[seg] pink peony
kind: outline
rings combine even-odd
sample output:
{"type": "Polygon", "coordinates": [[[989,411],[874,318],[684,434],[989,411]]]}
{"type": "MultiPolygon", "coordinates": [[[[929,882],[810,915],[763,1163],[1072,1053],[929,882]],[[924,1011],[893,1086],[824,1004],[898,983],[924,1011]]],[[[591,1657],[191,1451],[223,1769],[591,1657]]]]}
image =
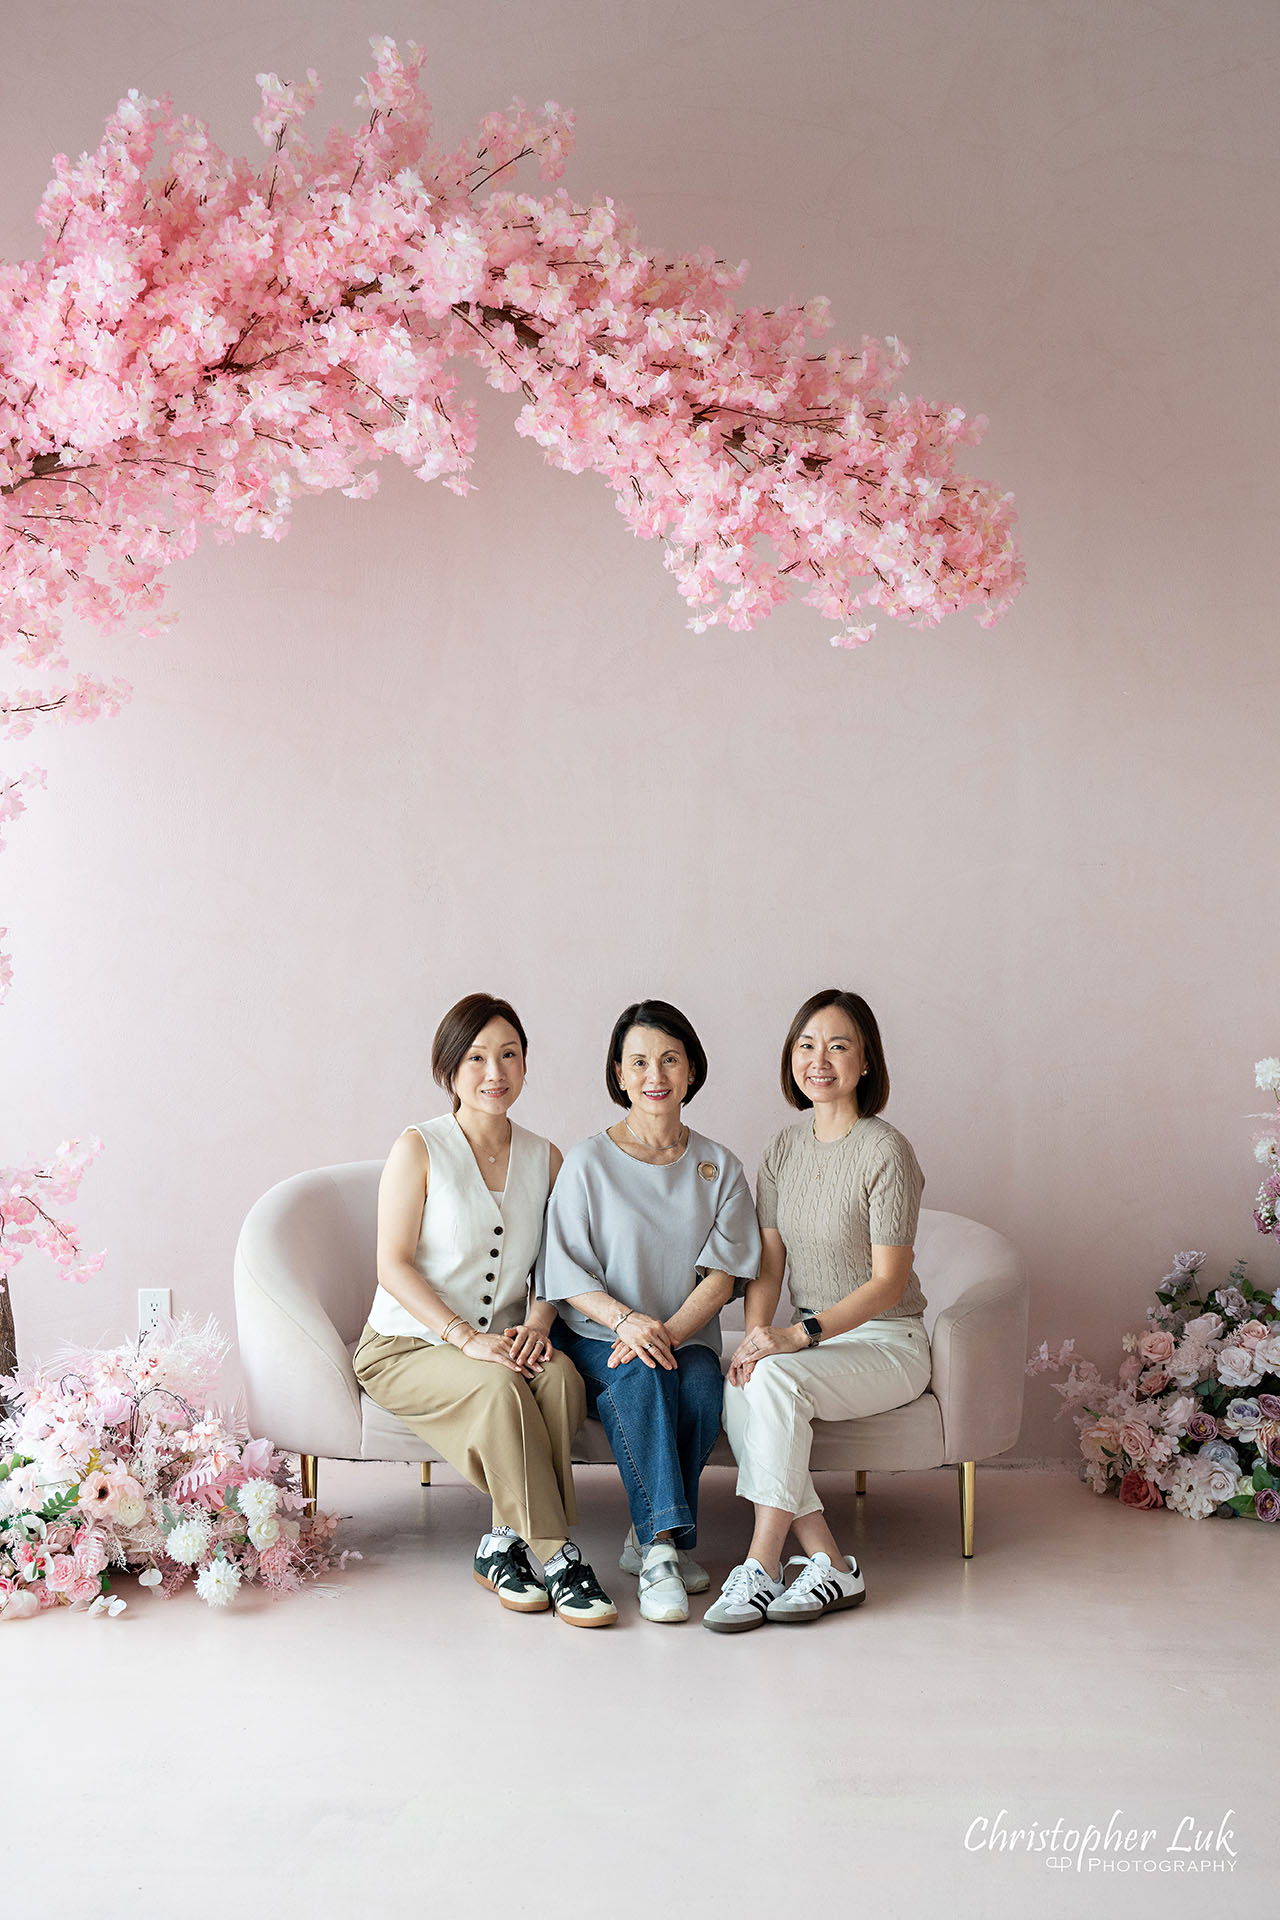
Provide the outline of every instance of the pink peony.
{"type": "Polygon", "coordinates": [[[1110,1416],[1103,1416],[1082,1430],[1080,1436],[1080,1445],[1086,1459],[1096,1464],[1106,1464],[1114,1461],[1122,1449],[1121,1423],[1110,1416]]]}
{"type": "Polygon", "coordinates": [[[1120,1484],[1119,1497],[1123,1504],[1139,1510],[1150,1510],[1164,1506],[1161,1491],[1139,1471],[1133,1470],[1125,1474],[1120,1484]]]}
{"type": "Polygon", "coordinates": [[[1162,1329],[1153,1329],[1144,1334],[1139,1340],[1138,1351],[1142,1358],[1149,1363],[1157,1364],[1166,1362],[1172,1357],[1175,1347],[1173,1336],[1167,1331],[1162,1329]]]}
{"type": "Polygon", "coordinates": [[[81,1571],[77,1567],[74,1558],[69,1554],[54,1554],[51,1558],[45,1576],[45,1583],[49,1591],[55,1595],[69,1594],[81,1571]]]}
{"type": "Polygon", "coordinates": [[[82,1574],[77,1577],[69,1591],[71,1602],[76,1605],[88,1605],[100,1596],[101,1583],[98,1577],[82,1574]]]}

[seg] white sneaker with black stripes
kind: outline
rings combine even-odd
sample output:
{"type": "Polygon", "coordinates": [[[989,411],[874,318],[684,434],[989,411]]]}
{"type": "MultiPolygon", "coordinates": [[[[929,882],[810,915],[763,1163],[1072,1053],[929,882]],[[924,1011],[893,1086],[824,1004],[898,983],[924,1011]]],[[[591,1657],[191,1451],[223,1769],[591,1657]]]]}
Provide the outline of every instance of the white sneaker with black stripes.
{"type": "Polygon", "coordinates": [[[829,1612],[853,1608],[863,1603],[866,1597],[865,1584],[855,1558],[846,1557],[844,1567],[834,1567],[827,1553],[819,1553],[811,1557],[795,1556],[787,1564],[801,1569],[792,1584],[766,1608],[769,1623],[802,1623],[820,1618],[829,1612]]]}
{"type": "Polygon", "coordinates": [[[703,1616],[703,1625],[713,1631],[727,1633],[745,1632],[761,1626],[771,1614],[771,1605],[784,1594],[781,1580],[772,1578],[757,1560],[750,1558],[730,1572],[720,1594],[703,1616]]]}

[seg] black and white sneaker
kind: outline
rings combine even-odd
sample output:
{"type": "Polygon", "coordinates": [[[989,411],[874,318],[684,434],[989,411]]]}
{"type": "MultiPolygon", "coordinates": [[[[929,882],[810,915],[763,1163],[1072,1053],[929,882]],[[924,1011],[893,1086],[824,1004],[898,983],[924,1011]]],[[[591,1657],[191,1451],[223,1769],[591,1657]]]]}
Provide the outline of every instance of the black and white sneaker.
{"type": "Polygon", "coordinates": [[[709,1607],[703,1617],[703,1625],[716,1632],[738,1634],[764,1625],[772,1603],[781,1597],[784,1590],[781,1580],[772,1578],[757,1560],[750,1558],[730,1572],[717,1600],[709,1607]]]}
{"type": "Polygon", "coordinates": [[[797,1556],[787,1563],[802,1569],[788,1589],[767,1607],[767,1619],[772,1623],[801,1623],[817,1619],[832,1611],[854,1608],[866,1599],[865,1584],[855,1558],[847,1557],[843,1567],[835,1567],[826,1553],[820,1553],[811,1557],[797,1556]]]}
{"type": "Polygon", "coordinates": [[[584,1627],[606,1627],[617,1621],[617,1608],[601,1587],[591,1567],[583,1561],[578,1547],[570,1540],[546,1565],[547,1586],[557,1617],[569,1624],[584,1627]]]}
{"type": "Polygon", "coordinates": [[[474,1579],[497,1594],[501,1605],[510,1610],[528,1613],[546,1611],[551,1603],[546,1587],[532,1568],[525,1543],[510,1530],[486,1534],[474,1559],[474,1579]]]}

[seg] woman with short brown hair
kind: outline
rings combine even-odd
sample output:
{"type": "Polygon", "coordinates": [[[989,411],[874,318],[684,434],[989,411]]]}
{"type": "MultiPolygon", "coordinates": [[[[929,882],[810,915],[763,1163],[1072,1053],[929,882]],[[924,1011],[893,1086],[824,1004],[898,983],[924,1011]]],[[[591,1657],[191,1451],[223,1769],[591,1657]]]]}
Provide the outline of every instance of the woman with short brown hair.
{"type": "Polygon", "coordinates": [[[586,1413],[582,1379],[548,1339],[555,1308],[530,1301],[530,1278],[540,1245],[547,1199],[562,1160],[558,1148],[508,1118],[525,1080],[526,1035],[512,1006],[490,995],[472,994],[449,1011],[436,1033],[432,1056],[434,1078],[451,1095],[452,1113],[406,1128],[392,1147],[379,1188],[377,1289],[355,1357],[355,1372],[372,1399],[399,1417],[493,1502],[493,1521],[474,1558],[474,1575],[511,1611],[554,1611],[568,1623],[590,1627],[611,1625],[617,1612],[568,1536],[574,1513],[570,1444],[586,1413]],[[530,1563],[529,1551],[544,1564],[541,1575],[530,1563]]]}

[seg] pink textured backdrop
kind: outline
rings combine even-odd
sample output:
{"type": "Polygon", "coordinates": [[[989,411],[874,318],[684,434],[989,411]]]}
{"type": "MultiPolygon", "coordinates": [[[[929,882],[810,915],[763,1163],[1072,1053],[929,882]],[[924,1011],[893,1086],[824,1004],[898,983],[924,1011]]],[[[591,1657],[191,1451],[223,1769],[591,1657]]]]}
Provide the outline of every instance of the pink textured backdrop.
{"type": "MultiPolygon", "coordinates": [[[[18,976],[0,1027],[4,1154],[98,1131],[109,1150],[87,1178],[78,1217],[110,1265],[74,1292],[32,1260],[17,1276],[14,1305],[25,1350],[132,1329],[138,1286],[172,1285],[177,1305],[230,1319],[230,1257],[242,1213],[263,1188],[299,1167],[381,1154],[403,1121],[440,1109],[427,1066],[434,1020],[457,994],[483,984],[516,999],[531,1031],[531,1079],[518,1116],[567,1145],[606,1117],[598,1056],[617,1006],[641,991],[677,999],[704,1031],[713,1076],[690,1117],[748,1160],[786,1115],[775,1088],[776,1047],[796,1002],[818,984],[854,985],[880,1012],[895,1084],[889,1115],[917,1144],[932,1204],[974,1214],[1012,1236],[1032,1270],[1034,1338],[1071,1332],[1103,1360],[1178,1246],[1280,1272],[1249,1224],[1251,1061],[1280,1046],[1275,937],[1274,357],[1274,151],[1265,67],[1280,51],[1280,19],[1271,3],[1128,5],[839,0],[661,0],[633,10],[569,0],[450,7],[385,0],[67,5],[9,22],[0,92],[0,250],[26,255],[51,153],[95,144],[104,115],[127,87],[170,92],[226,145],[253,152],[254,71],[320,69],[323,118],[349,113],[370,32],[424,40],[441,123],[460,131],[513,93],[575,105],[579,137],[567,184],[613,193],[654,239],[752,259],[751,298],[829,293],[840,334],[897,331],[913,350],[912,387],[992,416],[974,466],[1017,491],[1031,584],[994,633],[961,619],[926,637],[891,625],[858,657],[830,650],[820,620],[788,609],[753,636],[690,636],[657,548],[632,541],[601,484],[552,472],[509,430],[512,402],[483,393],[479,492],[466,502],[386,468],[378,500],[306,502],[284,544],[206,548],[173,579],[178,630],[162,642],[91,643],[137,690],[120,720],[25,743],[50,772],[0,869],[18,976]]],[[[1036,1384],[1020,1450],[1028,1458],[1066,1450],[1036,1384]]]]}

